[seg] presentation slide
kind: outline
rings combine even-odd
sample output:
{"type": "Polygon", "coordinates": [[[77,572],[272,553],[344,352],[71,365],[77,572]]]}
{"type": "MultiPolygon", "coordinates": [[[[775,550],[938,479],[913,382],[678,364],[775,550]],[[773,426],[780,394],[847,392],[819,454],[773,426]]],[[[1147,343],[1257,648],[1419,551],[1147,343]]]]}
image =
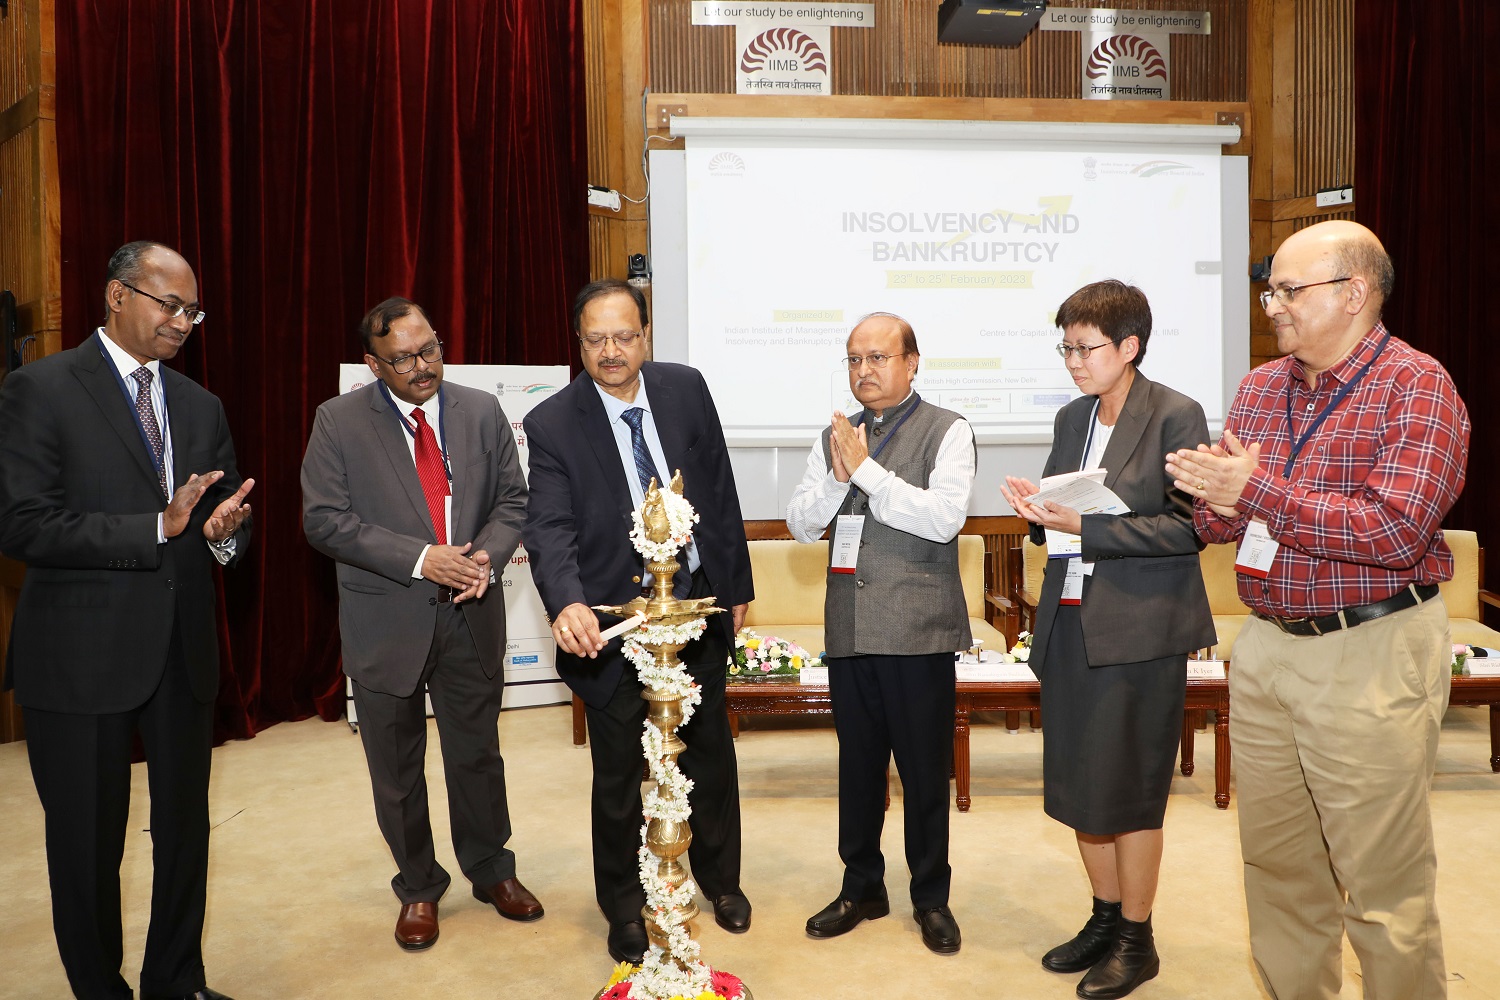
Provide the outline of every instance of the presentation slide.
{"type": "Polygon", "coordinates": [[[1210,420],[1223,417],[1223,329],[1220,161],[1217,147],[1057,143],[1049,149],[983,142],[924,141],[819,143],[811,139],[689,139],[685,164],[687,360],[705,373],[730,435],[824,426],[832,410],[855,411],[843,360],[848,332],[861,317],[876,310],[897,313],[913,323],[923,355],[917,387],[925,399],[964,414],[982,437],[994,440],[1050,428],[1054,411],[1079,394],[1057,353],[1056,309],[1069,294],[1088,282],[1114,277],[1142,287],[1151,302],[1155,323],[1143,372],[1200,400],[1210,420]]]}

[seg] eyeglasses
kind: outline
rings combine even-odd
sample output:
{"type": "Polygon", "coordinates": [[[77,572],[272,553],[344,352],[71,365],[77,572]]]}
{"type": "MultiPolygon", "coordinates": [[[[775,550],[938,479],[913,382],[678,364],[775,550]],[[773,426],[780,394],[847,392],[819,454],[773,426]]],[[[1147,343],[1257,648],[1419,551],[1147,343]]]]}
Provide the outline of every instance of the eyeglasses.
{"type": "Polygon", "coordinates": [[[1057,344],[1055,348],[1058,354],[1066,361],[1071,353],[1075,353],[1080,360],[1087,360],[1092,352],[1106,346],[1113,346],[1113,341],[1107,341],[1100,344],[1094,345],[1079,344],[1071,345],[1064,343],[1057,344]]]}
{"type": "Polygon", "coordinates": [[[396,374],[405,374],[415,370],[416,360],[419,356],[427,364],[435,364],[443,358],[442,343],[439,339],[428,347],[417,353],[405,355],[392,359],[385,359],[373,354],[371,356],[390,366],[396,374]]]}
{"type": "Polygon", "coordinates": [[[157,297],[123,281],[119,281],[120,284],[134,292],[158,303],[167,317],[171,320],[186,314],[191,324],[197,325],[202,323],[206,315],[205,311],[195,306],[191,308],[180,303],[167,300],[157,297]]]}
{"type": "Polygon", "coordinates": [[[600,334],[580,335],[579,339],[586,350],[592,352],[601,350],[606,342],[612,340],[620,349],[629,349],[637,339],[643,336],[643,331],[625,331],[612,334],[600,334]]]}
{"type": "Polygon", "coordinates": [[[875,353],[863,356],[850,355],[843,359],[849,370],[854,371],[859,369],[862,363],[867,363],[871,369],[884,369],[889,361],[895,357],[903,356],[908,352],[900,352],[890,355],[875,353]]]}
{"type": "Polygon", "coordinates": [[[1346,276],[1324,281],[1308,283],[1300,285],[1285,286],[1264,291],[1259,294],[1259,300],[1263,309],[1268,309],[1273,298],[1285,305],[1289,305],[1297,294],[1304,289],[1343,282],[1351,280],[1351,276],[1346,276]]]}

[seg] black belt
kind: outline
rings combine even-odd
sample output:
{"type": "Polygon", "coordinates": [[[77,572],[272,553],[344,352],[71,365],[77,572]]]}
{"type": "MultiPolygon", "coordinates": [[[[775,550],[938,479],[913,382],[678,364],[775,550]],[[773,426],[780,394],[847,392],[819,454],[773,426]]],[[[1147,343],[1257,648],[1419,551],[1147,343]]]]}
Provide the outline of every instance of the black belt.
{"type": "Polygon", "coordinates": [[[437,596],[429,598],[428,603],[432,605],[451,603],[456,595],[461,592],[451,587],[442,585],[438,585],[437,592],[437,596]]]}
{"type": "Polygon", "coordinates": [[[1280,618],[1255,612],[1256,616],[1275,625],[1285,633],[1298,636],[1315,636],[1353,627],[1378,618],[1418,605],[1438,595],[1439,585],[1412,585],[1385,600],[1364,605],[1350,607],[1322,617],[1280,618]]]}

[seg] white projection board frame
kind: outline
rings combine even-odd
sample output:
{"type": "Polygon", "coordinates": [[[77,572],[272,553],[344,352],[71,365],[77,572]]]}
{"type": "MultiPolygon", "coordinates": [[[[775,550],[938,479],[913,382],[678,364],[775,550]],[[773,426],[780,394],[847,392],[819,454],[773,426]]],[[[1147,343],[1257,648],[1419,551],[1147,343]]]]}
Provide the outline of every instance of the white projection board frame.
{"type": "MultiPolygon", "coordinates": [[[[739,145],[780,144],[789,139],[840,148],[864,146],[871,142],[950,141],[968,145],[991,142],[1011,147],[1020,145],[1069,146],[1097,151],[1145,145],[1193,147],[1216,150],[1241,138],[1239,126],[1104,123],[949,121],[874,119],[711,118],[672,116],[671,136],[688,140],[733,141],[739,145]]],[[[689,283],[686,153],[679,150],[657,150],[650,153],[651,187],[650,221],[654,354],[660,360],[689,361],[688,329],[689,283]]],[[[1249,316],[1245,297],[1249,249],[1248,164],[1245,157],[1220,156],[1221,297],[1221,402],[1224,409],[1248,368],[1249,316]]],[[[725,428],[731,447],[805,446],[818,429],[812,426],[750,432],[725,428]]],[[[1050,418],[1030,429],[980,430],[979,444],[1042,443],[1050,440],[1050,418]]],[[[1223,412],[1209,412],[1210,430],[1216,434],[1222,425],[1223,412]]]]}

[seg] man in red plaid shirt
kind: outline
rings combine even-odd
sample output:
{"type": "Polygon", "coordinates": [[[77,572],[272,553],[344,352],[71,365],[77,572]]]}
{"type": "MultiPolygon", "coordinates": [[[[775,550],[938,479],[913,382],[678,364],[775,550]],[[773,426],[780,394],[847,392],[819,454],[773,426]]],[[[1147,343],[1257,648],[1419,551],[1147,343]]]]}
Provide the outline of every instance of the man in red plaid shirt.
{"type": "Polygon", "coordinates": [[[1365,997],[1408,1000],[1446,996],[1445,969],[1434,894],[1436,861],[1427,796],[1451,679],[1451,637],[1438,584],[1452,575],[1453,561],[1440,527],[1464,485],[1470,427],[1467,411],[1444,367],[1386,331],[1380,313],[1395,281],[1391,262],[1373,232],[1341,220],[1314,225],[1285,240],[1274,258],[1269,290],[1260,296],[1285,356],[1252,371],[1239,386],[1220,444],[1167,455],[1167,472],[1195,498],[1195,527],[1210,542],[1238,541],[1238,594],[1254,613],[1234,643],[1231,682],[1240,827],[1253,958],[1273,998],[1334,998],[1340,992],[1342,936],[1346,931],[1361,963],[1365,997]]]}

